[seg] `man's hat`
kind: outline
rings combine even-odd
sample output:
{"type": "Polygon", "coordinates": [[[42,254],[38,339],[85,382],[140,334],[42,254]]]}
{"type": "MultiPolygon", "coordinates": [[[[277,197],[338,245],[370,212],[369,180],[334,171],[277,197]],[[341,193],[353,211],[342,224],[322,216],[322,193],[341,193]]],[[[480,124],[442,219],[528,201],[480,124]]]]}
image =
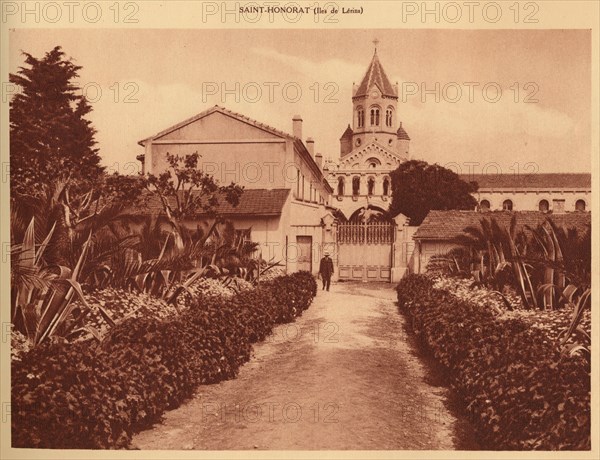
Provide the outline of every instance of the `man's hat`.
{"type": "Polygon", "coordinates": [[[324,253],[325,256],[329,256],[331,254],[327,251],[325,252],[324,253]]]}

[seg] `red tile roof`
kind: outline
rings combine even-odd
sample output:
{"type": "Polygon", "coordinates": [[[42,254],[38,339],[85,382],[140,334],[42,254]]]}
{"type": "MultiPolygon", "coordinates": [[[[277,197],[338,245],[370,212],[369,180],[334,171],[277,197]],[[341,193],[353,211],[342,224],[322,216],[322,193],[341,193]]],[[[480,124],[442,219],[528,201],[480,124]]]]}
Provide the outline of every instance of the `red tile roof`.
{"type": "Polygon", "coordinates": [[[376,53],[376,51],[372,60],[362,81],[353,97],[359,97],[366,96],[374,83],[377,86],[384,96],[398,97],[397,92],[390,82],[382,66],[376,53]]]}
{"type": "MultiPolygon", "coordinates": [[[[224,197],[220,197],[216,211],[219,215],[228,216],[277,216],[281,214],[284,205],[291,189],[245,189],[236,208],[227,202],[224,197]]],[[[149,197],[145,207],[134,211],[135,214],[159,214],[163,212],[163,207],[159,199],[155,194],[149,197]]]]}
{"type": "Polygon", "coordinates": [[[464,174],[460,175],[461,179],[468,182],[477,182],[480,189],[519,189],[523,188],[550,189],[582,188],[591,190],[591,174],[587,173],[572,173],[520,174],[499,174],[491,173],[489,174],[464,174]]]}
{"type": "Polygon", "coordinates": [[[478,226],[482,218],[494,218],[500,225],[508,228],[513,215],[517,216],[517,232],[527,225],[534,228],[543,223],[547,218],[551,218],[554,223],[563,228],[575,228],[581,236],[586,230],[587,226],[591,224],[591,214],[587,212],[570,212],[558,214],[546,213],[535,211],[491,211],[487,212],[467,211],[444,211],[432,210],[427,215],[412,238],[419,240],[440,240],[449,241],[464,234],[463,230],[470,226],[478,226]]]}

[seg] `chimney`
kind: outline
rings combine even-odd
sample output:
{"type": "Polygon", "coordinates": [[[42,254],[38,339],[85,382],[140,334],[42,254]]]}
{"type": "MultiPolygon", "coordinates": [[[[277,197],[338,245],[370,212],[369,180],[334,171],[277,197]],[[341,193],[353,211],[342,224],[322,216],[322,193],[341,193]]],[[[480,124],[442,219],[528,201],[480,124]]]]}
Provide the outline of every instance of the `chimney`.
{"type": "Polygon", "coordinates": [[[321,153],[317,153],[315,157],[315,160],[320,170],[321,169],[322,169],[323,158],[321,153]]]}
{"type": "Polygon", "coordinates": [[[295,115],[293,118],[293,136],[297,138],[302,139],[302,123],[303,121],[300,115],[295,115]]]}
{"type": "Polygon", "coordinates": [[[307,149],[312,157],[314,158],[314,147],[315,141],[310,137],[309,137],[306,139],[306,143],[307,149]]]}

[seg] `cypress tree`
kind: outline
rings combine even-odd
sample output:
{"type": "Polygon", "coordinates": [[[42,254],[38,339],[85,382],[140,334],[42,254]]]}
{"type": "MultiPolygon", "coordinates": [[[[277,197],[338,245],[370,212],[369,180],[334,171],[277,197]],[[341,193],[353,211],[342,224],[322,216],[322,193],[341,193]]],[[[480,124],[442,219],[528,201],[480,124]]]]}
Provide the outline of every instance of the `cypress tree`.
{"type": "Polygon", "coordinates": [[[57,181],[67,181],[71,189],[83,187],[88,188],[101,178],[103,170],[94,137],[96,132],[86,117],[92,110],[75,81],[79,76],[78,72],[81,68],[65,57],[65,53],[57,46],[40,59],[24,52],[26,66],[20,67],[16,74],[10,74],[10,82],[19,86],[20,90],[10,101],[10,166],[12,198],[17,200],[27,197],[40,197],[57,181]]]}

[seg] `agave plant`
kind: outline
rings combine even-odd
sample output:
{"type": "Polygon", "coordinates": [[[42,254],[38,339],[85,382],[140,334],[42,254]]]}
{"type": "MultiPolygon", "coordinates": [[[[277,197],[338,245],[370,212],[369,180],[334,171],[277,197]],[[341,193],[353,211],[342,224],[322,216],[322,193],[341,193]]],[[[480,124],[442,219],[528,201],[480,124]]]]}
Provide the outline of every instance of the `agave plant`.
{"type": "Polygon", "coordinates": [[[527,227],[543,253],[542,268],[543,274],[543,278],[538,288],[538,293],[542,298],[543,304],[545,309],[552,309],[556,307],[559,293],[565,289],[566,285],[566,280],[564,270],[564,261],[561,247],[558,241],[554,227],[549,225],[542,225],[536,230],[528,226],[527,227]]]}
{"type": "MultiPolygon", "coordinates": [[[[44,253],[53,237],[55,225],[45,237],[41,244],[36,246],[35,239],[35,218],[32,218],[24,234],[22,243],[11,245],[11,309],[12,323],[25,334],[34,347],[55,335],[66,335],[79,321],[72,321],[72,300],[78,298],[89,312],[90,307],[85,299],[78,279],[91,239],[91,233],[83,246],[78,262],[73,269],[58,265],[48,265],[44,263],[44,253]]],[[[102,315],[111,323],[111,317],[98,305],[102,315]]]]}
{"type": "Polygon", "coordinates": [[[591,308],[591,289],[587,289],[580,293],[578,289],[573,285],[569,285],[563,293],[563,297],[567,300],[567,306],[573,309],[573,314],[571,322],[568,328],[562,331],[559,336],[562,353],[572,356],[579,353],[583,353],[589,361],[591,358],[591,337],[580,325],[585,310],[591,308]],[[574,337],[573,344],[567,342],[574,337]]]}

